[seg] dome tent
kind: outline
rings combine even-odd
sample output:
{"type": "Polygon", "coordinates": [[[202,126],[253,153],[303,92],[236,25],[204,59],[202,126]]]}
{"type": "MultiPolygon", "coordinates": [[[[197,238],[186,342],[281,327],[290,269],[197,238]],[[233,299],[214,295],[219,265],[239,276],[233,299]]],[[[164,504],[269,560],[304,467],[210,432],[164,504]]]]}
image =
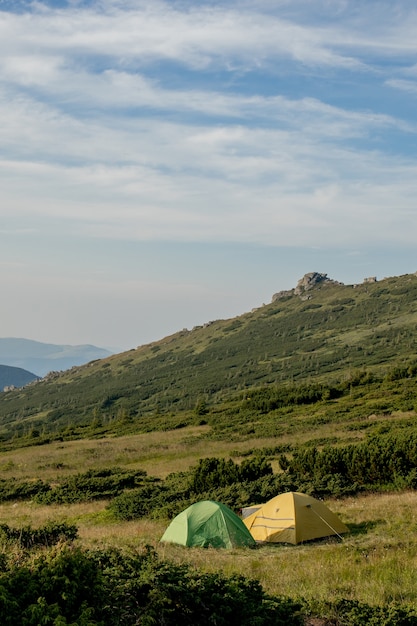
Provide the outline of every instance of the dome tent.
{"type": "Polygon", "coordinates": [[[296,544],[306,541],[345,533],[349,530],[326,505],[309,495],[297,492],[290,492],[280,494],[257,508],[248,516],[243,519],[244,524],[250,531],[256,542],[278,542],[296,544]]]}
{"type": "Polygon", "coordinates": [[[219,548],[230,548],[240,546],[255,546],[256,542],[243,522],[230,508],[223,504],[213,501],[201,501],[193,504],[179,514],[173,519],[163,535],[160,541],[175,543],[186,546],[212,547],[219,548]]]}

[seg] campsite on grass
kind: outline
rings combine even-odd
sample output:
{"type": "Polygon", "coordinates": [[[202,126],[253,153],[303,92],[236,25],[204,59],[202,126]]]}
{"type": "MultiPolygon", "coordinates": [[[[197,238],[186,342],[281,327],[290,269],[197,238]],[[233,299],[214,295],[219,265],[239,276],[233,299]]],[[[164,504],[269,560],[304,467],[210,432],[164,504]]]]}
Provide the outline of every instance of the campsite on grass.
{"type": "Polygon", "coordinates": [[[252,547],[257,543],[279,543],[298,544],[316,539],[336,536],[340,538],[343,533],[347,533],[348,529],[328,507],[318,500],[306,494],[295,492],[286,492],[278,495],[262,505],[242,508],[242,519],[224,504],[213,501],[200,501],[191,505],[176,516],[171,522],[161,538],[161,542],[169,542],[190,547],[217,548],[252,547]]]}

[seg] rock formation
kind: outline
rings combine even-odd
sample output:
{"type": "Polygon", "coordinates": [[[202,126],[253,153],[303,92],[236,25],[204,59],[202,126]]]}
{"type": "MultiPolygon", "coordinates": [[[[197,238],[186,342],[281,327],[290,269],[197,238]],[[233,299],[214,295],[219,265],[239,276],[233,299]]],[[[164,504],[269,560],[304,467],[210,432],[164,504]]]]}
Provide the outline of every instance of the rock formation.
{"type": "Polygon", "coordinates": [[[306,292],[307,292],[315,288],[319,285],[343,285],[341,282],[328,278],[327,274],[316,272],[311,272],[304,275],[298,282],[296,287],[291,290],[281,291],[272,296],[272,302],[274,302],[285,297],[296,295],[302,297],[306,297],[306,292]]]}

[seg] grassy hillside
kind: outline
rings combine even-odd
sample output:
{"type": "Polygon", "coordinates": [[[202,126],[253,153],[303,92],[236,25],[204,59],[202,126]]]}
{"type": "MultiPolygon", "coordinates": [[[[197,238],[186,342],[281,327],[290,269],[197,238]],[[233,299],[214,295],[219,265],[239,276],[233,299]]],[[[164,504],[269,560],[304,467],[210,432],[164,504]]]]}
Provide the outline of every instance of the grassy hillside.
{"type": "MultiPolygon", "coordinates": [[[[40,552],[44,577],[74,559],[115,559],[118,568],[125,569],[145,546],[155,551],[167,576],[172,576],[175,592],[169,587],[169,607],[181,606],[173,598],[191,589],[203,589],[203,577],[197,584],[191,576],[236,576],[242,574],[259,581],[267,593],[292,599],[304,607],[303,625],[357,626],[367,624],[417,624],[417,595],[415,586],[417,455],[417,276],[409,275],[356,286],[321,284],[300,295],[293,293],[235,319],[216,321],[190,331],[186,330],[149,345],[52,376],[25,388],[0,394],[0,560],[5,568],[2,584],[10,584],[22,574],[14,568],[27,563],[33,580],[40,552]],[[170,519],[194,500],[216,499],[236,510],[289,490],[301,490],[323,499],[350,529],[345,537],[293,546],[260,546],[253,550],[192,550],[158,542],[170,519]],[[71,535],[71,548],[51,547],[61,531],[71,535]],[[184,590],[177,585],[189,565],[194,573],[185,575],[184,590]]],[[[162,592],[150,568],[144,580],[151,596],[162,592]]],[[[38,604],[47,586],[43,577],[41,586],[33,591],[38,612],[58,610],[38,604]]],[[[64,579],[77,587],[78,570],[64,579]]],[[[104,569],[114,585],[116,569],[104,569]]],[[[21,596],[13,589],[9,601],[21,596]]]]}
{"type": "MultiPolygon", "coordinates": [[[[300,295],[292,294],[234,319],[213,321],[192,330],[184,330],[148,345],[60,373],[55,373],[23,389],[0,395],[0,433],[5,443],[15,437],[68,437],[142,431],[176,427],[208,420],[215,427],[231,425],[230,415],[246,414],[237,426],[258,412],[266,412],[262,407],[255,410],[246,400],[249,389],[267,387],[272,395],[283,389],[317,386],[315,398],[339,399],[342,412],[360,416],[350,390],[360,382],[362,403],[365,383],[369,399],[368,414],[401,409],[413,409],[414,364],[417,360],[417,275],[412,274],[354,286],[322,283],[300,295]],[[394,398],[386,378],[407,379],[402,384],[401,398],[394,398]],[[399,367],[403,374],[394,373],[399,367]]],[[[279,407],[308,404],[312,402],[280,400],[279,407]]]]}

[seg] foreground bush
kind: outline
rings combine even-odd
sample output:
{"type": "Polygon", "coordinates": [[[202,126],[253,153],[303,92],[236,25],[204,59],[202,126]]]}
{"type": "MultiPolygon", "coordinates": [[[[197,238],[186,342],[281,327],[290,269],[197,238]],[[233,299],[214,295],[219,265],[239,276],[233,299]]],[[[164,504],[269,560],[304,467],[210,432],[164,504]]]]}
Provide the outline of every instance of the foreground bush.
{"type": "Polygon", "coordinates": [[[122,624],[128,626],[133,624],[175,626],[182,624],[192,626],[196,624],[224,626],[235,624],[246,626],[283,626],[289,624],[299,625],[303,623],[300,612],[301,605],[289,599],[275,598],[266,595],[259,582],[237,575],[227,577],[220,573],[207,574],[198,572],[187,565],[178,565],[160,560],[152,549],[147,548],[140,554],[123,555],[118,551],[95,552],[94,558],[100,565],[104,577],[103,581],[106,596],[111,600],[104,608],[106,615],[106,624],[122,624]],[[112,621],[116,606],[121,621],[112,621]]]}
{"type": "Polygon", "coordinates": [[[1,558],[0,587],[0,625],[5,626],[156,626],[261,626],[299,626],[323,622],[329,626],[417,626],[417,614],[415,609],[402,605],[372,606],[352,600],[339,600],[332,603],[319,603],[272,596],[265,593],[259,582],[240,575],[226,576],[221,573],[202,573],[185,564],[179,565],[160,559],[152,548],[146,547],[137,551],[123,552],[117,549],[88,551],[67,544],[45,551],[36,557],[28,557],[15,561],[5,555],[1,558]]]}
{"type": "MultiPolygon", "coordinates": [[[[397,604],[392,604],[381,607],[379,606],[373,606],[353,600],[348,600],[342,599],[332,603],[321,603],[314,611],[322,619],[326,619],[325,623],[329,626],[417,626],[417,614],[414,608],[397,604]]],[[[309,612],[313,612],[312,606],[309,612]]]]}
{"type": "Polygon", "coordinates": [[[146,548],[139,552],[124,554],[117,550],[90,552],[68,546],[43,554],[27,565],[4,566],[0,578],[0,623],[4,626],[37,626],[41,625],[66,626],[146,626],[209,625],[226,626],[237,624],[244,626],[283,626],[287,624],[302,625],[300,605],[292,600],[273,598],[265,594],[259,582],[236,575],[228,578],[221,574],[199,574],[188,566],[161,561],[153,550],[146,548]]]}
{"type": "Polygon", "coordinates": [[[0,623],[4,626],[35,626],[44,625],[65,626],[70,624],[78,626],[91,626],[104,624],[94,616],[101,614],[96,608],[104,603],[102,575],[95,562],[79,550],[67,547],[43,555],[27,565],[12,566],[1,573],[0,578],[0,623]]]}

